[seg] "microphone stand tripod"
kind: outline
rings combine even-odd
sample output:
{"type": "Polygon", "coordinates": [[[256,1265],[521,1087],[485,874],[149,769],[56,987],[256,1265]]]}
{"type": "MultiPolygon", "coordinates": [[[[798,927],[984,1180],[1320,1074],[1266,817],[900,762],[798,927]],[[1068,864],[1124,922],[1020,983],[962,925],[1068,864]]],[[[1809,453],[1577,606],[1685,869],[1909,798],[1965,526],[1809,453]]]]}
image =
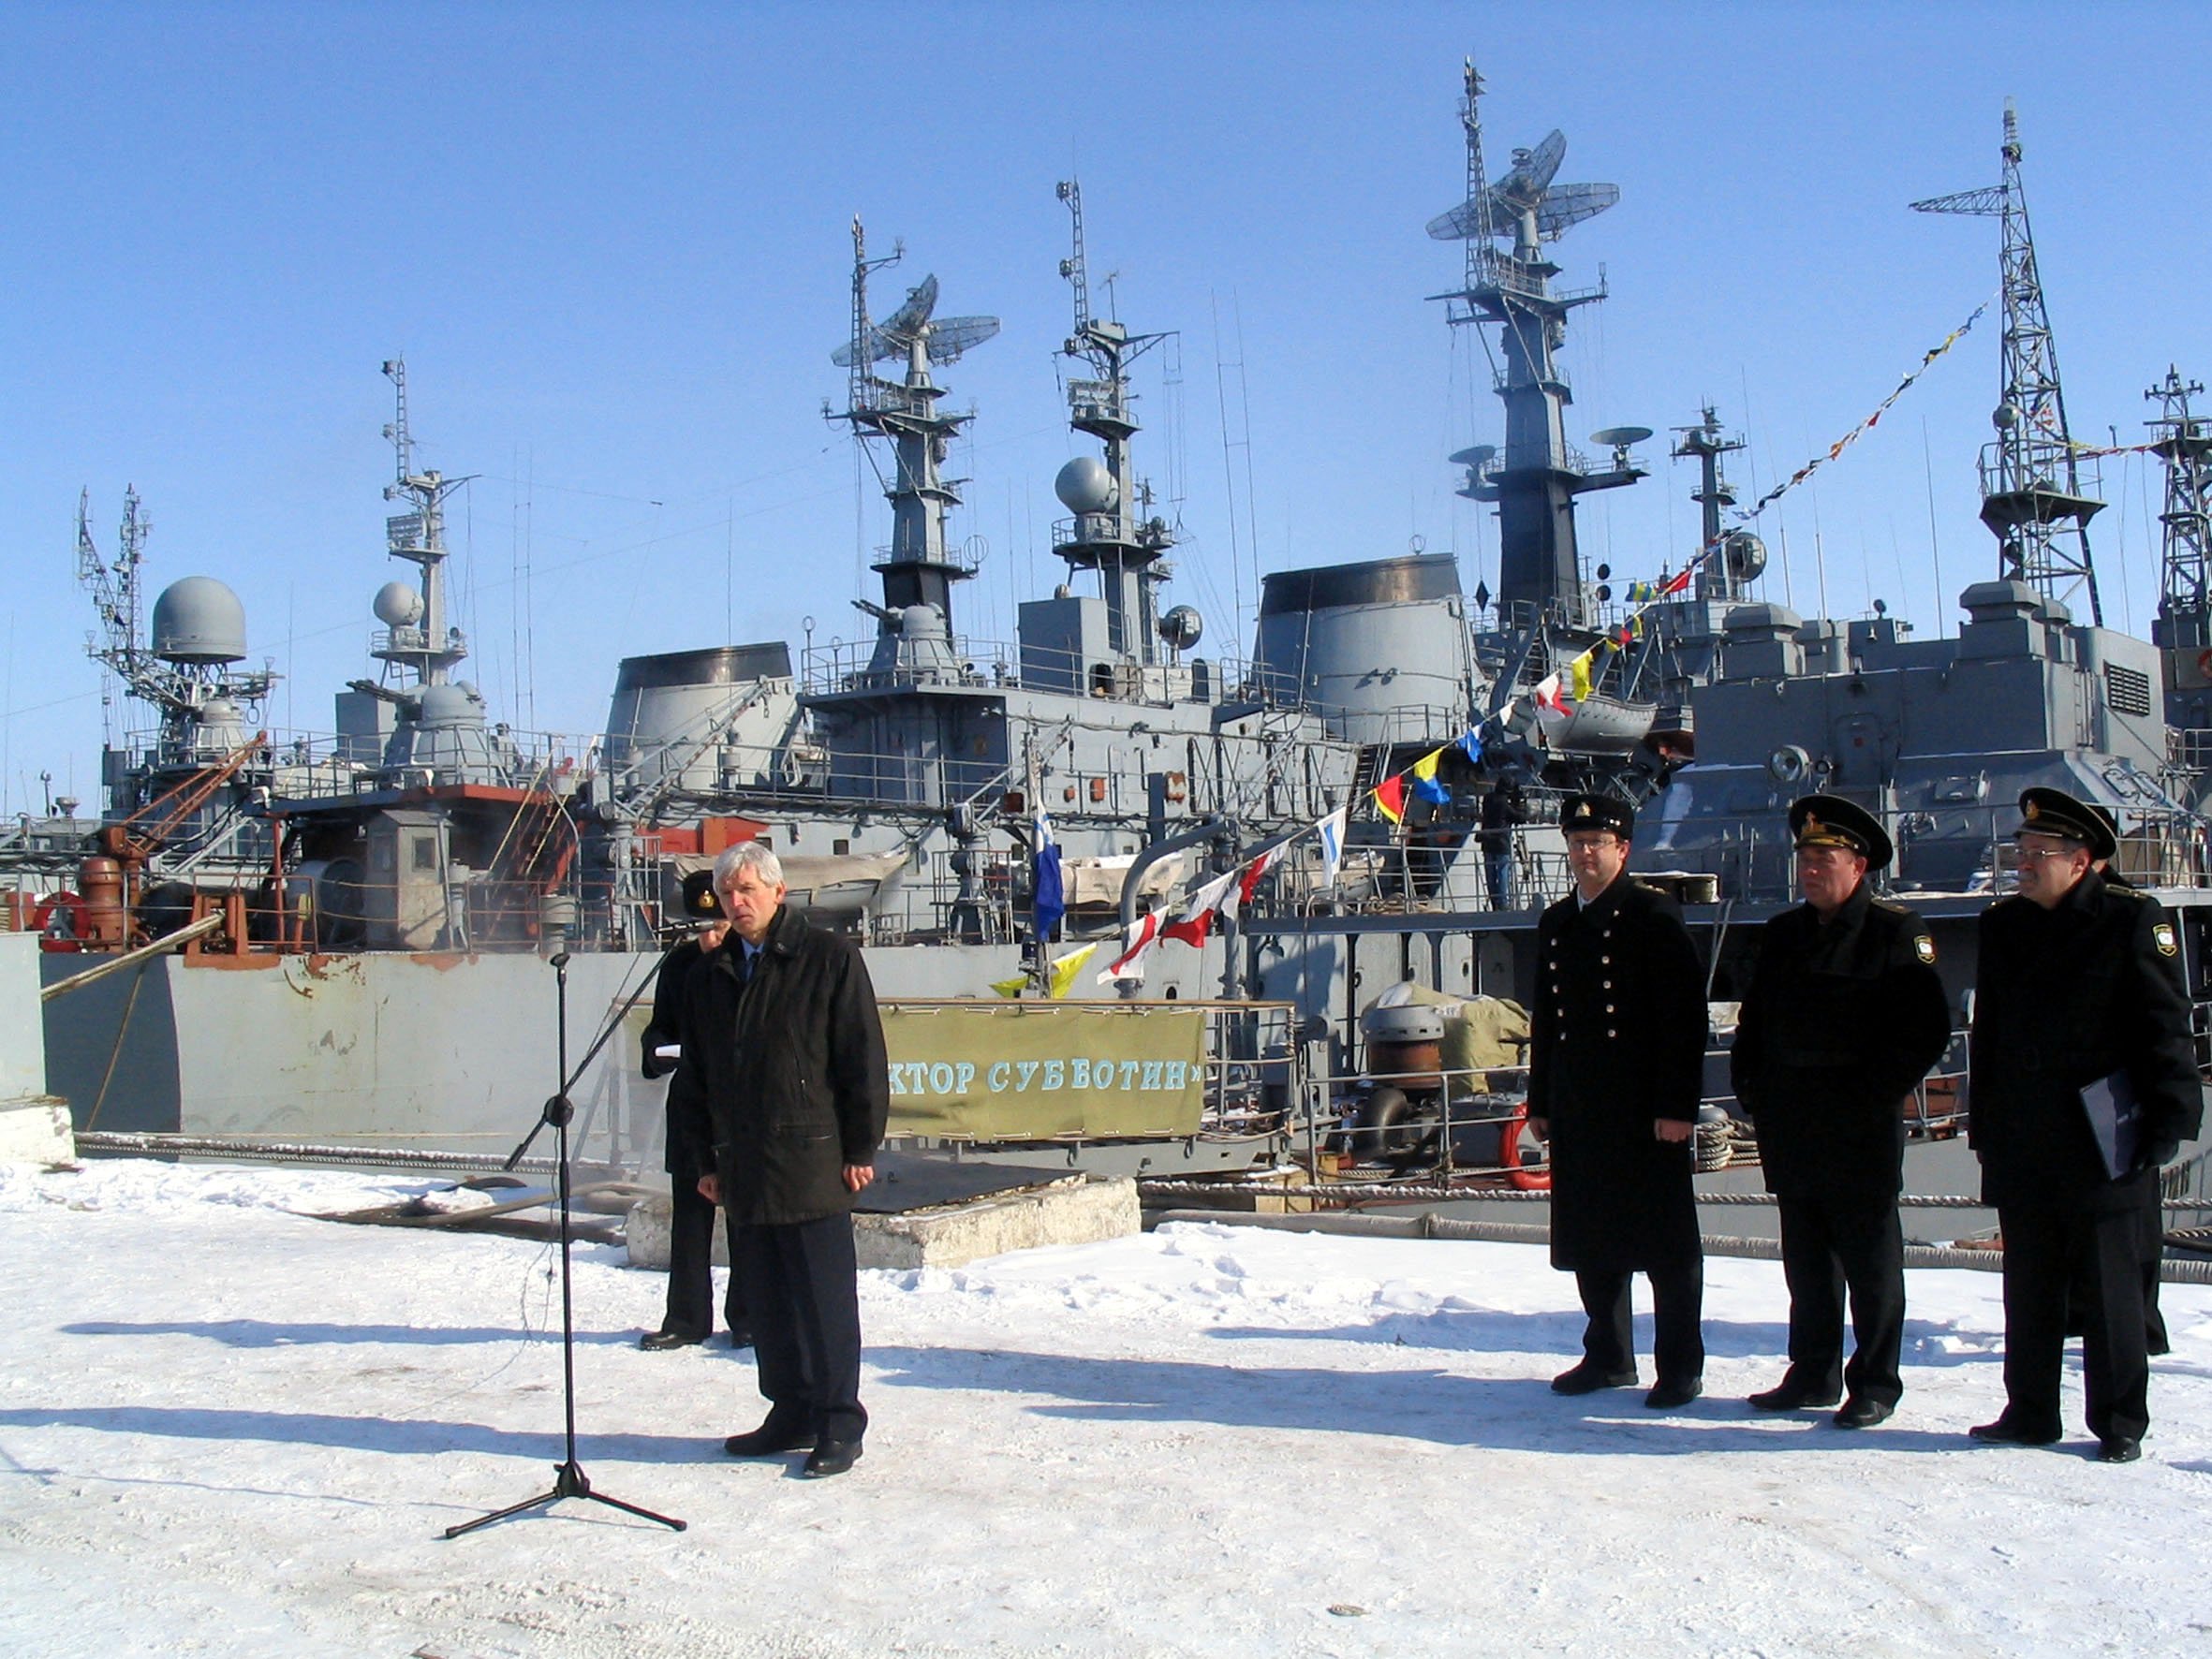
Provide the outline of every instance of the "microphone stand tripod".
{"type": "Polygon", "coordinates": [[[540,1129],[550,1123],[555,1130],[563,1319],[563,1360],[566,1423],[565,1461],[556,1467],[552,1490],[445,1530],[443,1536],[450,1539],[502,1520],[573,1497],[601,1504],[678,1531],[686,1530],[686,1523],[594,1490],[577,1457],[569,1213],[570,1195],[568,1128],[574,1110],[567,1091],[573,1080],[567,1064],[568,952],[562,951],[550,958],[557,977],[557,1022],[560,1077],[560,1090],[544,1103],[541,1115],[508,1163],[510,1168],[519,1163],[540,1129]]]}

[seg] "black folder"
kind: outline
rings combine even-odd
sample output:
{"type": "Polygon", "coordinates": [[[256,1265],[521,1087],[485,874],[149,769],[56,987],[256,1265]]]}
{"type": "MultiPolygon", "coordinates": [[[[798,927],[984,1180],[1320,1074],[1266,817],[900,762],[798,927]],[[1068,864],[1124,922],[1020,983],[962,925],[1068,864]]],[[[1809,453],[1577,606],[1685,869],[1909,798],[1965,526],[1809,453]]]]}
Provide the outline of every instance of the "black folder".
{"type": "Polygon", "coordinates": [[[2139,1141],[2140,1105],[2125,1070],[2117,1070],[2080,1090],[2081,1101],[2109,1179],[2117,1180],[2132,1172],[2139,1141]]]}

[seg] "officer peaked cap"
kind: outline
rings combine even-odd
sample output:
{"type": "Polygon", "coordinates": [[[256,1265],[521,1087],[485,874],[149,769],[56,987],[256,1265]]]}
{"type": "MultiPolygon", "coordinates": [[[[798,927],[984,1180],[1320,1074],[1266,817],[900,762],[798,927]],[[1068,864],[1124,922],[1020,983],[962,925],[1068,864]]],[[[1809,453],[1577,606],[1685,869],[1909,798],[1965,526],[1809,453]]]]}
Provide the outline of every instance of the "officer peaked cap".
{"type": "Polygon", "coordinates": [[[2024,819],[2014,834],[2032,833],[2048,835],[2085,845],[2094,859],[2110,859],[2117,849],[2115,827],[2096,808],[2061,790],[2044,785],[2027,789],[2018,800],[2024,819]]]}
{"type": "Polygon", "coordinates": [[[715,888],[712,869],[701,869],[685,876],[682,886],[683,908],[688,917],[707,920],[722,920],[727,914],[715,888]]]}
{"type": "Polygon", "coordinates": [[[1839,846],[1865,858],[1870,869],[1883,869],[1894,856],[1893,841],[1876,817],[1855,802],[1832,795],[1819,794],[1799,799],[1790,808],[1789,822],[1796,848],[1839,846]]]}
{"type": "Polygon", "coordinates": [[[1626,801],[1612,796],[1583,793],[1567,796],[1561,803],[1559,825],[1562,830],[1608,831],[1625,840],[1632,838],[1635,818],[1633,808],[1626,801]]]}

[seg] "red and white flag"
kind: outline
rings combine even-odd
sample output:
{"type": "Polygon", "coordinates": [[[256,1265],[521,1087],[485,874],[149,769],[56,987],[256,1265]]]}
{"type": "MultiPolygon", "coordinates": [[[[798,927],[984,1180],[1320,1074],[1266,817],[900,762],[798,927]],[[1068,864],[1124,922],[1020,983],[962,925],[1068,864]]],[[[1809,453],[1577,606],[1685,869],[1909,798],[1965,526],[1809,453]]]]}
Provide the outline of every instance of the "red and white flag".
{"type": "Polygon", "coordinates": [[[1556,669],[1533,689],[1533,697],[1538,707],[1560,713],[1567,712],[1567,699],[1562,691],[1562,675],[1556,669]]]}
{"type": "Polygon", "coordinates": [[[1143,958],[1158,941],[1159,931],[1158,912],[1149,912],[1125,929],[1122,952],[1097,976],[1097,983],[1103,985],[1121,979],[1140,980],[1143,977],[1143,958]]]}
{"type": "Polygon", "coordinates": [[[1194,947],[1202,947],[1214,927],[1216,916],[1224,914],[1234,916],[1243,894],[1237,886],[1241,871],[1232,871],[1209,880],[1190,896],[1182,917],[1175,922],[1160,930],[1160,938],[1172,938],[1194,947]]]}

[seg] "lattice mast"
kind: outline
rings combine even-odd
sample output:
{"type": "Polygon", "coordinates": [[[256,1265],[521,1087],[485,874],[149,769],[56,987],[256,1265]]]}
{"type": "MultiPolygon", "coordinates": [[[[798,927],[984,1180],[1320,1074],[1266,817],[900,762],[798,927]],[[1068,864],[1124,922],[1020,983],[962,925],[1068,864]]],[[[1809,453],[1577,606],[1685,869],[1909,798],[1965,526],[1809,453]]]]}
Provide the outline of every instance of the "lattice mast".
{"type": "Polygon", "coordinates": [[[2022,152],[2014,106],[2009,98],[2004,110],[2000,184],[1913,202],[1914,212],[1998,217],[2000,221],[2000,271],[2004,322],[2001,350],[2002,397],[1992,417],[1998,434],[1980,455],[1981,519],[1998,539],[2002,577],[2021,580],[2069,606],[2086,590],[2092,622],[2103,622],[2087,523],[2105,504],[2094,494],[2099,482],[2070,436],[2053,334],[2038,272],[2020,166],[2022,152]]]}
{"type": "Polygon", "coordinates": [[[2160,404],[2161,416],[2150,424],[2156,435],[2150,448],[2167,466],[2161,525],[2162,597],[2152,631],[2154,642],[2168,650],[2200,652],[2212,648],[2212,421],[2192,412],[2190,400],[2205,390],[2198,381],[2184,382],[2171,365],[2163,382],[2146,390],[2145,397],[2160,404]]]}

